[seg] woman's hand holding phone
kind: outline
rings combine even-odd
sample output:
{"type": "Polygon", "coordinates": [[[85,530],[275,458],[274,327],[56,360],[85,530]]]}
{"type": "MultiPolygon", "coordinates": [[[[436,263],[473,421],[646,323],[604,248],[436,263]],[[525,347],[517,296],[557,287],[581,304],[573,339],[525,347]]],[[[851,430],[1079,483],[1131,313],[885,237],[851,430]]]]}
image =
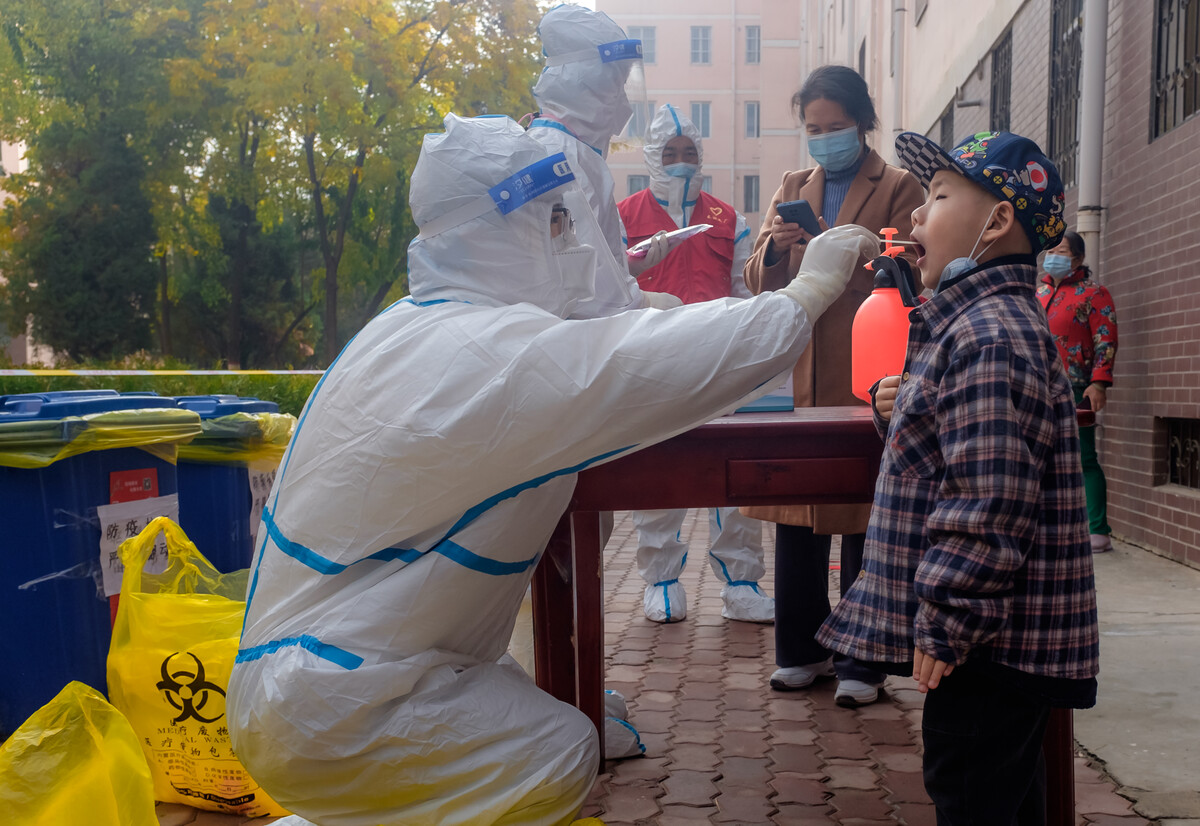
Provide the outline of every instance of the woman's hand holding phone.
{"type": "MultiPolygon", "coordinates": [[[[767,264],[771,265],[780,261],[795,243],[805,244],[815,236],[804,229],[797,223],[788,223],[777,213],[772,220],[770,238],[771,248],[767,252],[767,264]]],[[[822,232],[829,228],[823,217],[818,217],[818,223],[822,232]]]]}

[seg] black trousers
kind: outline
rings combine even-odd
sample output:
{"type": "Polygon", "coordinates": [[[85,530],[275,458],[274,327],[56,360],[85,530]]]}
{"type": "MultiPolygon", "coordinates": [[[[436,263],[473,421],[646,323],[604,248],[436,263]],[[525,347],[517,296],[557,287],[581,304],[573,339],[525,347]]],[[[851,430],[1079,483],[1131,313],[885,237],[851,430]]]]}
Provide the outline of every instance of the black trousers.
{"type": "MultiPolygon", "coordinates": [[[[815,634],[831,612],[827,584],[832,536],[816,534],[808,527],[776,524],[775,596],[775,626],[776,664],[782,668],[810,665],[827,659],[831,652],[815,640],[815,634]]],[[[844,595],[861,571],[865,534],[843,535],[841,549],[840,593],[844,595]]],[[[840,654],[833,659],[838,678],[844,680],[852,679],[875,685],[883,682],[886,675],[840,654]]]]}
{"type": "Polygon", "coordinates": [[[1041,747],[1051,706],[1045,701],[1020,690],[969,662],[955,670],[926,695],[923,712],[924,784],[936,808],[937,825],[943,826],[1044,826],[1046,815],[1045,763],[1041,747]]]}

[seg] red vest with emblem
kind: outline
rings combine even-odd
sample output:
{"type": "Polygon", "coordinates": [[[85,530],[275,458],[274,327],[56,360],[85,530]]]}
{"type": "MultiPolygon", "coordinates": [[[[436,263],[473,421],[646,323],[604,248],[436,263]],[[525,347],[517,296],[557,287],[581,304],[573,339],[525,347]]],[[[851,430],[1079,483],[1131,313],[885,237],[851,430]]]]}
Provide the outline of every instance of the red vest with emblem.
{"type": "MultiPolygon", "coordinates": [[[[673,294],[688,304],[729,296],[731,291],[731,269],[734,255],[736,215],[733,207],[702,191],[691,211],[689,224],[711,223],[713,229],[686,240],[673,249],[663,261],[643,273],[637,280],[641,290],[673,294]]],[[[618,206],[630,247],[661,231],[674,231],[676,225],[648,188],[621,201],[618,206]]]]}

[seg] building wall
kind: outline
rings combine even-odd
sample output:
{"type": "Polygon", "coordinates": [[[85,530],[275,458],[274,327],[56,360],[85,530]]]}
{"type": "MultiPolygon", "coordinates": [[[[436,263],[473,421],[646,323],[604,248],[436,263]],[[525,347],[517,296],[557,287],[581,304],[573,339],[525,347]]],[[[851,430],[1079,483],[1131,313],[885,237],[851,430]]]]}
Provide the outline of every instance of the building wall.
{"type": "MultiPolygon", "coordinates": [[[[802,141],[788,101],[798,85],[798,54],[802,49],[802,17],[799,3],[782,3],[769,0],[659,0],[651,4],[634,0],[598,0],[596,6],[623,27],[655,27],[655,62],[646,64],[647,98],[657,106],[670,102],[689,114],[692,101],[707,101],[711,104],[710,137],[704,139],[704,174],[711,178],[711,192],[745,214],[752,233],[757,231],[764,210],[785,171],[800,168],[802,141]],[[691,26],[711,27],[711,61],[707,66],[690,63],[691,26]],[[749,24],[761,26],[761,63],[746,64],[746,28],[749,24]],[[760,109],[760,137],[746,138],[745,102],[758,101],[760,109]],[[759,211],[745,209],[744,187],[745,175],[759,175],[759,211]]],[[[609,165],[615,180],[618,199],[629,195],[627,176],[647,174],[641,149],[610,154],[609,165]]]]}
{"type": "Polygon", "coordinates": [[[1167,449],[1163,417],[1200,419],[1200,283],[1195,274],[1200,261],[1200,176],[1200,115],[1151,140],[1155,35],[1154,4],[1132,0],[1113,0],[1110,10],[1106,94],[1103,189],[1104,218],[1100,256],[1089,255],[1101,280],[1113,294],[1121,332],[1114,384],[1101,431],[1101,458],[1109,480],[1109,518],[1117,534],[1200,568],[1200,491],[1167,484],[1167,449]]]}
{"type": "Polygon", "coordinates": [[[1051,11],[1050,0],[1029,0],[1012,21],[1012,68],[1011,123],[1012,131],[1031,138],[1045,149],[1047,142],[1047,132],[1049,97],[1049,68],[1051,11]]]}

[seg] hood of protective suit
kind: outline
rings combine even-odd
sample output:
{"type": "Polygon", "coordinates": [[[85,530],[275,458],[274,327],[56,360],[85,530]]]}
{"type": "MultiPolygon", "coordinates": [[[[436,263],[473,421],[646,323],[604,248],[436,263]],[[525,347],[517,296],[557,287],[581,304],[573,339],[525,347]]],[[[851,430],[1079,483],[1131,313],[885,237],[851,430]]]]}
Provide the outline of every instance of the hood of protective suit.
{"type": "MultiPolygon", "coordinates": [[[[445,133],[426,135],[412,175],[409,199],[413,218],[421,233],[409,245],[409,284],[412,297],[419,302],[450,300],[490,306],[530,303],[563,318],[594,295],[595,268],[567,270],[562,265],[562,242],[550,236],[551,209],[569,194],[581,200],[575,177],[564,157],[551,152],[508,117],[462,118],[450,113],[444,118],[445,133]]],[[[577,220],[590,220],[586,213],[577,220]]]]}
{"type": "Polygon", "coordinates": [[[685,206],[691,208],[701,188],[702,179],[703,147],[700,131],[696,125],[676,107],[670,104],[663,104],[656,112],[649,129],[646,144],[643,149],[646,165],[650,175],[650,188],[655,198],[662,202],[671,216],[682,226],[684,222],[680,217],[685,206]],[[662,161],[662,152],[668,142],[680,135],[691,139],[697,151],[697,171],[692,177],[673,177],[667,174],[662,161]]]}
{"type": "Polygon", "coordinates": [[[624,40],[626,36],[624,30],[603,13],[573,5],[561,5],[549,10],[539,23],[538,32],[542,42],[542,50],[548,62],[532,91],[542,114],[558,120],[582,140],[603,154],[607,154],[610,139],[622,132],[634,112],[624,88],[633,63],[627,59],[602,63],[598,50],[594,56],[554,65],[552,59],[584,52],[604,44],[624,40]]]}

